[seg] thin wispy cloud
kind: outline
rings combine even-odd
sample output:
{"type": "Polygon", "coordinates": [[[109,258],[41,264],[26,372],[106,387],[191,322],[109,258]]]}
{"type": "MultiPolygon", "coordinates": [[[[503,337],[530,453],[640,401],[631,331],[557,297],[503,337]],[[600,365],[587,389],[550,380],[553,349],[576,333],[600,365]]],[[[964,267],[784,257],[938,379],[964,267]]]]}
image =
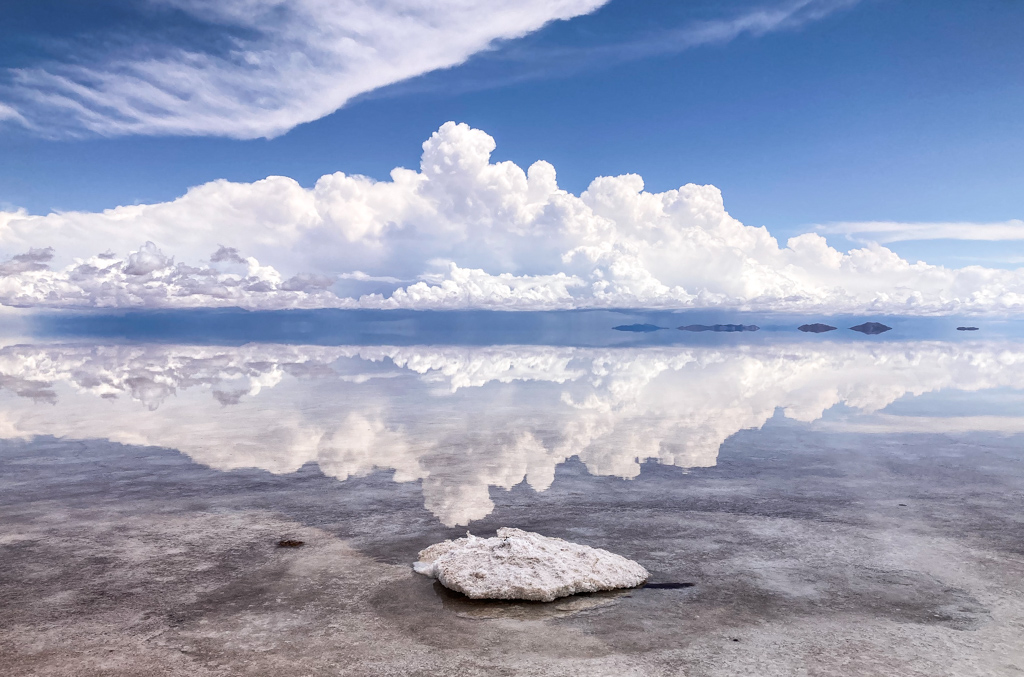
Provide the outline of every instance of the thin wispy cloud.
{"type": "Polygon", "coordinates": [[[455,66],[499,40],[521,37],[552,21],[587,14],[608,0],[435,0],[427,4],[410,0],[381,0],[377,2],[302,0],[149,0],[148,6],[179,11],[226,36],[217,50],[201,51],[194,46],[140,42],[103,55],[87,44],[72,45],[66,59],[10,70],[7,84],[0,90],[0,118],[18,122],[39,133],[52,136],[84,134],[115,135],[138,134],[216,135],[240,138],[274,137],[300,124],[328,115],[357,95],[434,70],[455,66]]]}
{"type": "MultiPolygon", "coordinates": [[[[570,74],[587,68],[727,42],[746,35],[755,37],[799,28],[856,4],[860,0],[797,0],[749,8],[719,19],[695,21],[630,39],[573,48],[518,44],[513,40],[536,31],[549,22],[589,14],[610,0],[524,0],[520,1],[444,0],[428,3],[399,0],[365,3],[353,0],[325,3],[314,0],[225,0],[216,4],[202,0],[150,0],[141,7],[172,9],[183,13],[219,37],[208,50],[162,42],[151,37],[112,41],[121,47],[104,54],[88,44],[70,44],[66,58],[10,70],[0,89],[0,121],[18,124],[44,136],[117,135],[206,135],[245,138],[272,137],[336,111],[352,99],[427,74],[462,64],[473,56],[492,54],[498,70],[476,81],[472,75],[447,85],[454,89],[488,88],[530,79],[570,74]]],[[[398,93],[431,85],[414,82],[392,91],[398,93]]]]}
{"type": "Polygon", "coordinates": [[[10,106],[7,105],[0,102],[0,121],[7,120],[16,121],[25,125],[26,122],[21,114],[16,110],[10,106]]]}
{"type": "MultiPolygon", "coordinates": [[[[721,45],[746,36],[757,38],[781,31],[796,31],[836,13],[860,4],[863,0],[791,0],[783,3],[766,3],[744,8],[717,19],[683,21],[681,25],[669,26],[625,39],[603,36],[595,39],[593,43],[581,45],[547,44],[534,39],[504,43],[500,48],[479,53],[473,60],[483,71],[466,73],[455,79],[445,78],[444,86],[447,91],[470,91],[491,89],[540,79],[568,77],[592,69],[686,51],[704,46],[721,45]]],[[[429,74],[425,77],[402,82],[365,96],[397,96],[434,89],[437,85],[429,74]]]]}
{"type": "Polygon", "coordinates": [[[634,49],[665,51],[695,47],[701,45],[726,43],[745,35],[757,37],[778,31],[799,29],[808,24],[822,19],[836,12],[856,5],[861,0],[793,0],[778,5],[754,8],[734,17],[710,21],[700,21],[668,32],[655,41],[649,39],[635,45],[634,49]]]}
{"type": "Polygon", "coordinates": [[[941,417],[935,416],[912,416],[883,414],[866,420],[843,420],[827,421],[820,424],[820,428],[833,432],[865,434],[899,434],[903,433],[954,434],[989,432],[1007,435],[1018,435],[1024,432],[1024,419],[1011,416],[993,416],[989,415],[941,417]]]}
{"type": "Polygon", "coordinates": [[[819,226],[818,230],[823,233],[845,235],[854,241],[865,242],[891,243],[909,241],[944,240],[985,241],[991,242],[1024,240],[1024,220],[1012,219],[1002,222],[982,223],[960,222],[892,222],[888,221],[842,222],[819,226]]]}
{"type": "MultiPolygon", "coordinates": [[[[633,59],[675,52],[707,45],[724,44],[745,36],[760,37],[779,31],[796,30],[830,15],[858,4],[862,0],[790,0],[785,2],[744,8],[732,15],[710,20],[696,20],[685,22],[681,25],[643,34],[628,40],[575,48],[565,47],[536,50],[536,56],[546,58],[553,52],[563,57],[578,56],[584,61],[605,58],[633,59]]],[[[516,53],[528,58],[521,50],[516,53]]]]}

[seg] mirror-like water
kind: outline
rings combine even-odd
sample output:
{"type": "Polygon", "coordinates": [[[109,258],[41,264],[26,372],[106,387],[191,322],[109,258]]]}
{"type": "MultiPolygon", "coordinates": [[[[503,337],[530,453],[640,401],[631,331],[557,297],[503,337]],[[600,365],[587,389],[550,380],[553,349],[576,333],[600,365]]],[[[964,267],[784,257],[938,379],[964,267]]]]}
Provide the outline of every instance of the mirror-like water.
{"type": "Polygon", "coordinates": [[[537,493],[551,486],[557,466],[576,456],[592,475],[636,478],[645,460],[683,468],[714,467],[723,441],[742,430],[759,428],[776,415],[820,429],[868,432],[1023,432],[1024,346],[1010,343],[903,342],[874,344],[825,342],[760,346],[613,348],[600,349],[538,346],[340,346],[336,347],[259,344],[230,347],[162,345],[12,346],[0,350],[0,386],[5,392],[0,427],[3,437],[51,436],[173,448],[200,464],[219,470],[256,468],[277,474],[292,473],[309,463],[337,481],[390,469],[396,482],[421,482],[425,506],[446,526],[466,525],[491,513],[490,488],[510,489],[524,481],[537,493]],[[985,410],[967,407],[960,397],[966,391],[983,400],[991,390],[985,410]],[[908,399],[932,394],[924,406],[905,412],[908,399]]]}
{"type": "Polygon", "coordinates": [[[885,654],[886,674],[1015,674],[1024,608],[1024,406],[1024,343],[1011,337],[916,340],[903,334],[894,340],[716,338],[619,346],[398,344],[308,345],[281,342],[219,345],[61,341],[17,343],[0,348],[0,598],[0,641],[19,648],[50,632],[71,648],[56,658],[21,649],[11,654],[26,675],[86,667],[104,674],[173,668],[200,675],[251,670],[286,674],[489,673],[500,668],[506,651],[516,651],[518,667],[548,674],[672,674],[679,665],[697,674],[736,674],[754,659],[796,669],[813,661],[875,675],[869,656],[885,654]],[[505,524],[604,547],[638,560],[653,573],[650,588],[568,599],[552,605],[469,602],[410,572],[418,549],[467,530],[486,534],[505,524]]]}

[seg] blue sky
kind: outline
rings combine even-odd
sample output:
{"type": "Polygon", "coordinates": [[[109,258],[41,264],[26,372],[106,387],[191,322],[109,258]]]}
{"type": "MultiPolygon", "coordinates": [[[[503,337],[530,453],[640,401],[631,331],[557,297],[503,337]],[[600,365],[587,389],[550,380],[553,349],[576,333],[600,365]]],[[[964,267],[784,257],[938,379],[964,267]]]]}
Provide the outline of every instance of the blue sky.
{"type": "MultiPolygon", "coordinates": [[[[765,226],[781,241],[824,224],[885,221],[984,224],[1024,219],[1024,3],[1016,1],[834,0],[683,2],[612,0],[591,13],[551,23],[473,54],[458,64],[358,93],[343,108],[269,138],[227,139],[225,133],[95,132],[63,126],[61,114],[39,113],[42,126],[30,130],[12,120],[0,126],[0,207],[44,214],[52,210],[103,210],[114,206],[168,201],[194,186],[217,179],[249,183],[270,175],[284,175],[310,188],[321,175],[338,171],[386,180],[393,166],[418,167],[422,142],[449,119],[486,131],[498,144],[491,160],[511,160],[524,169],[539,158],[555,165],[559,186],[579,195],[595,176],[640,173],[649,192],[662,192],[690,182],[718,186],[730,214],[748,226],[765,226]],[[775,25],[702,38],[701,31],[760,13],[790,13],[775,25]]],[[[36,112],[14,70],[95,62],[183,48],[226,54],[253,29],[189,10],[198,0],[139,3],[99,0],[90,3],[14,2],[0,28],[0,67],[8,69],[0,98],[30,116],[36,112]]],[[[909,259],[951,266],[979,263],[1000,269],[1024,266],[1024,241],[938,240],[887,241],[888,248],[909,259]]],[[[838,232],[828,234],[829,244],[843,251],[857,245],[838,232]]]]}

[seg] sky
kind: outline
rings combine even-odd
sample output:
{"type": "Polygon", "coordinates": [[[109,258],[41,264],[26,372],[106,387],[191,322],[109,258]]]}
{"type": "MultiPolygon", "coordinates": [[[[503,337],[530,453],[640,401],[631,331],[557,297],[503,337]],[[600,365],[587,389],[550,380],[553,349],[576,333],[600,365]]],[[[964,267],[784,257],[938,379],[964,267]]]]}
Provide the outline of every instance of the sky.
{"type": "Polygon", "coordinates": [[[536,309],[596,306],[698,307],[711,305],[785,311],[1016,312],[1024,302],[1024,12],[1019,0],[937,1],[859,0],[665,1],[579,0],[501,2],[384,0],[376,3],[261,0],[95,0],[83,3],[16,0],[8,4],[0,33],[0,252],[0,302],[10,306],[475,307],[536,309]]]}

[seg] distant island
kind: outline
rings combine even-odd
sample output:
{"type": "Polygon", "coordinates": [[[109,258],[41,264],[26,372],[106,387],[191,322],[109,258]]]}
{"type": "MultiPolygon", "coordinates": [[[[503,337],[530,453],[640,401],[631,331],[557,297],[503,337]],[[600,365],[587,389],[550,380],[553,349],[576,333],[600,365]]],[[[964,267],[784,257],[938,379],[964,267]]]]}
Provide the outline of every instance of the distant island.
{"type": "Polygon", "coordinates": [[[746,332],[759,330],[759,327],[755,325],[729,324],[717,324],[713,325],[690,325],[677,327],[681,331],[702,332],[707,331],[720,332],[746,332]]]}
{"type": "Polygon", "coordinates": [[[883,333],[892,329],[891,327],[877,322],[868,322],[850,328],[851,330],[870,335],[874,335],[883,333]]]}
{"type": "Polygon", "coordinates": [[[960,326],[956,328],[959,331],[978,331],[979,329],[978,327],[970,326],[960,326]]]}
{"type": "Polygon", "coordinates": [[[807,324],[801,325],[798,329],[803,332],[818,333],[822,333],[836,330],[837,328],[833,326],[821,323],[814,323],[812,324],[807,324]]]}
{"type": "Polygon", "coordinates": [[[621,325],[613,327],[613,329],[618,331],[637,332],[646,333],[660,330],[665,328],[652,324],[632,324],[628,325],[621,325]]]}

